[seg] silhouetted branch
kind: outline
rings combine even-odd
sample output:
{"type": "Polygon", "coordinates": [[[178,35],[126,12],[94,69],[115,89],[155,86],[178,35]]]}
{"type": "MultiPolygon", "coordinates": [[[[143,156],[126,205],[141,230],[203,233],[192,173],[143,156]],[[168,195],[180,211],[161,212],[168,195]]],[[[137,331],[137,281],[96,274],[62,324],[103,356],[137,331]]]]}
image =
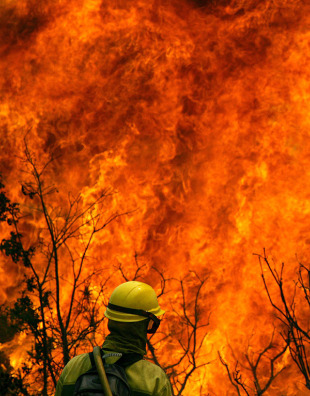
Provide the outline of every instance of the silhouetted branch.
{"type": "MultiPolygon", "coordinates": [[[[304,305],[300,307],[310,313],[310,296],[309,292],[310,280],[310,270],[304,264],[299,263],[297,282],[295,281],[293,294],[291,298],[291,302],[288,302],[288,291],[284,289],[283,281],[284,263],[281,264],[281,269],[279,273],[276,269],[272,267],[264,249],[263,255],[256,254],[259,260],[263,282],[270,303],[279,315],[278,319],[282,322],[286,329],[286,339],[289,340],[289,347],[291,356],[305,379],[305,385],[310,390],[310,372],[309,359],[310,353],[309,349],[310,339],[310,335],[309,320],[304,321],[302,318],[297,316],[296,311],[296,294],[298,290],[302,291],[304,298],[304,305]],[[278,289],[278,294],[280,298],[280,303],[271,297],[268,284],[264,274],[264,266],[267,268],[278,289]]],[[[300,299],[297,303],[301,304],[300,299]]]]}
{"type": "Polygon", "coordinates": [[[37,379],[36,387],[42,383],[41,395],[47,396],[56,385],[57,379],[61,370],[81,343],[86,344],[90,342],[89,338],[98,328],[104,319],[101,312],[105,283],[110,279],[107,275],[97,295],[92,288],[92,281],[96,275],[95,271],[90,273],[84,270],[89,250],[95,235],[102,231],[112,222],[119,217],[129,213],[114,213],[103,216],[106,212],[103,207],[106,197],[112,195],[110,191],[104,190],[90,203],[83,202],[81,195],[74,197],[69,194],[67,202],[60,206],[54,202],[53,195],[59,192],[55,186],[49,186],[47,180],[48,174],[47,169],[54,159],[53,155],[40,167],[25,141],[25,163],[27,167],[29,180],[22,184],[22,192],[26,198],[31,200],[31,204],[28,208],[30,215],[34,214],[42,231],[35,245],[27,249],[23,245],[24,237],[20,231],[26,218],[21,214],[19,205],[13,204],[1,192],[0,201],[1,207],[0,220],[15,228],[9,239],[1,241],[0,249],[15,262],[22,262],[25,269],[25,289],[10,312],[21,329],[33,337],[34,345],[31,355],[33,371],[37,379]],[[62,264],[64,256],[73,272],[65,277],[61,270],[67,267],[62,264]],[[65,299],[67,304],[62,304],[65,299]]]}
{"type": "Polygon", "coordinates": [[[285,344],[277,353],[270,357],[269,352],[275,348],[273,341],[274,339],[274,331],[268,345],[260,351],[255,353],[250,353],[250,345],[244,355],[247,363],[242,365],[244,369],[250,372],[253,388],[245,384],[241,371],[238,367],[239,363],[237,359],[234,371],[231,373],[228,365],[218,351],[218,353],[221,364],[225,367],[230,383],[233,385],[239,396],[242,390],[246,395],[250,396],[252,391],[253,396],[262,396],[268,389],[277,376],[281,374],[286,367],[285,365],[275,373],[275,365],[286,351],[289,345],[287,341],[285,344]],[[266,380],[266,374],[262,379],[261,377],[262,367],[266,366],[262,360],[269,361],[269,375],[266,380]]]}
{"type": "MultiPolygon", "coordinates": [[[[202,322],[203,315],[201,315],[202,304],[201,297],[202,289],[208,279],[201,279],[196,272],[190,271],[184,279],[179,280],[172,278],[167,278],[162,270],[152,266],[146,274],[155,274],[159,277],[160,287],[160,291],[157,295],[159,298],[168,293],[168,290],[172,290],[180,296],[181,302],[177,307],[172,309],[176,318],[174,322],[172,318],[170,326],[178,329],[178,333],[175,334],[160,327],[156,334],[149,337],[147,342],[150,358],[154,363],[161,367],[166,371],[172,385],[173,396],[181,396],[188,382],[194,371],[207,365],[210,362],[197,363],[202,350],[203,343],[208,332],[203,330],[209,325],[209,314],[206,321],[202,322]],[[171,363],[167,364],[162,363],[160,356],[160,350],[166,345],[170,344],[176,340],[182,352],[179,357],[171,359],[171,363]],[[193,284],[189,290],[191,294],[188,297],[188,288],[186,284],[190,278],[193,284]]],[[[136,251],[134,256],[135,264],[135,269],[130,268],[125,272],[123,265],[119,263],[117,268],[125,281],[132,280],[139,280],[144,281],[144,272],[147,268],[146,264],[142,264],[138,259],[138,255],[136,251]]]]}

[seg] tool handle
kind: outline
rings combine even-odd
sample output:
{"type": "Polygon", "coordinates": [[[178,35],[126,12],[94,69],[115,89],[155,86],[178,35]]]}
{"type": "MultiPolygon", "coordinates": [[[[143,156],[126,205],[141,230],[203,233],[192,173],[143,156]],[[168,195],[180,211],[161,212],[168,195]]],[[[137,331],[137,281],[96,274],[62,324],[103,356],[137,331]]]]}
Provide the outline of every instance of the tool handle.
{"type": "Polygon", "coordinates": [[[99,377],[104,393],[105,396],[113,396],[110,388],[108,380],[106,375],[101,356],[101,350],[99,346],[95,346],[93,350],[93,354],[95,363],[98,373],[99,377]]]}

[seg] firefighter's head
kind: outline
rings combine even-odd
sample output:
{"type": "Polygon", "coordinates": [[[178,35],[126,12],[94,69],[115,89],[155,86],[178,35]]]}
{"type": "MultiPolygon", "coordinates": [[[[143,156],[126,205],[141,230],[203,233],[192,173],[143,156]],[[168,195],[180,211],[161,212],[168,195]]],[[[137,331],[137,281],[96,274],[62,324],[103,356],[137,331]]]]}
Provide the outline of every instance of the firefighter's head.
{"type": "Polygon", "coordinates": [[[136,281],[130,281],[120,285],[112,292],[105,314],[106,317],[113,321],[126,323],[139,322],[144,320],[148,320],[149,324],[147,332],[152,334],[155,333],[159,326],[161,320],[157,317],[162,315],[165,311],[160,308],[155,291],[152,287],[144,283],[136,281]]]}

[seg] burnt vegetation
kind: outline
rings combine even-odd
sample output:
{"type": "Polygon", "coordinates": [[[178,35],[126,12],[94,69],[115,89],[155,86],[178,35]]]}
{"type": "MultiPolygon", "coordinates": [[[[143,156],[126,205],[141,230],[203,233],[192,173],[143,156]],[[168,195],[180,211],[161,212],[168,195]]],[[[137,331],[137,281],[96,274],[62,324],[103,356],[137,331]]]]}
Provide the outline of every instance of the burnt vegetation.
{"type": "Polygon", "coordinates": [[[277,269],[275,263],[269,259],[264,249],[263,255],[257,255],[260,263],[262,280],[270,303],[274,309],[278,319],[284,327],[284,331],[282,334],[283,339],[288,343],[291,356],[304,378],[306,388],[310,390],[310,325],[309,321],[310,307],[310,267],[298,261],[297,278],[293,280],[293,292],[287,287],[284,278],[284,263],[280,264],[280,269],[277,269]],[[276,288],[277,292],[277,296],[272,295],[271,290],[271,281],[276,288]],[[267,278],[265,269],[271,276],[270,282],[267,278]]]}
{"type": "MultiPolygon", "coordinates": [[[[100,331],[103,336],[103,312],[107,297],[109,274],[103,274],[102,270],[84,271],[90,255],[92,242],[97,234],[103,232],[108,225],[119,217],[130,213],[110,213],[106,208],[106,202],[113,192],[105,190],[90,202],[84,202],[81,196],[74,197],[69,195],[59,208],[54,197],[59,193],[56,186],[48,184],[48,169],[54,158],[39,166],[25,142],[25,165],[28,173],[20,188],[26,200],[22,206],[10,200],[4,189],[4,185],[0,182],[0,221],[9,231],[0,244],[0,251],[24,273],[18,298],[11,304],[1,307],[0,318],[0,343],[12,342],[15,336],[22,333],[32,340],[32,346],[28,351],[28,359],[18,371],[14,370],[4,352],[0,354],[0,385],[6,395],[52,395],[63,367],[75,354],[92,349],[97,343],[96,336],[100,331]],[[37,236],[30,241],[25,233],[30,230],[37,236]],[[62,304],[64,290],[66,294],[66,305],[62,304]]],[[[284,264],[277,270],[264,251],[264,255],[257,255],[260,265],[263,284],[270,304],[279,319],[280,341],[276,329],[270,336],[269,342],[258,351],[249,343],[240,360],[230,346],[232,359],[219,354],[219,359],[225,370],[229,382],[237,395],[259,396],[267,393],[276,379],[281,376],[286,368],[285,356],[287,350],[304,378],[306,388],[310,389],[309,347],[310,271],[309,266],[299,263],[292,289],[288,287],[289,283],[284,282],[284,264]]],[[[139,253],[134,253],[134,265],[129,268],[121,263],[112,269],[113,273],[118,272],[120,279],[148,281],[150,277],[159,285],[157,297],[164,297],[168,307],[165,320],[157,333],[148,339],[148,358],[166,371],[171,383],[174,396],[181,396],[188,388],[192,375],[205,368],[211,362],[204,348],[209,329],[210,311],[206,305],[205,300],[208,277],[203,278],[196,272],[188,272],[181,278],[168,277],[165,273],[140,261],[139,253]]],[[[205,390],[201,388],[200,394],[205,394],[205,390]]]]}
{"type": "Polygon", "coordinates": [[[282,358],[288,347],[288,343],[284,342],[283,346],[279,346],[274,340],[275,333],[273,333],[269,343],[262,349],[258,351],[253,351],[253,347],[249,344],[241,362],[236,358],[233,349],[232,354],[234,357],[234,364],[229,365],[219,352],[218,353],[221,364],[225,367],[231,385],[235,388],[236,392],[239,396],[243,395],[252,396],[261,396],[266,393],[275,379],[285,370],[286,366],[281,361],[282,358]],[[280,365],[280,369],[276,367],[280,365]]]}
{"type": "Polygon", "coordinates": [[[276,319],[275,325],[278,330],[278,337],[282,340],[275,342],[275,328],[266,347],[253,353],[253,348],[249,346],[243,354],[242,359],[236,357],[233,348],[229,345],[233,359],[229,362],[218,352],[220,362],[224,367],[231,386],[235,389],[237,395],[259,396],[265,394],[279,375],[291,364],[295,363],[304,380],[305,387],[310,390],[310,325],[309,321],[310,307],[310,267],[298,261],[295,279],[286,279],[284,275],[285,263],[277,266],[275,262],[269,258],[264,249],[263,254],[255,254],[259,261],[262,281],[270,304],[274,312],[276,319]],[[288,349],[290,353],[291,361],[283,358],[288,349]]]}
{"type": "MultiPolygon", "coordinates": [[[[95,270],[89,274],[84,271],[90,247],[95,234],[99,233],[121,214],[114,213],[103,219],[102,215],[105,201],[111,192],[105,190],[90,203],[83,205],[81,196],[69,197],[64,207],[60,208],[51,199],[58,190],[53,186],[47,186],[44,179],[47,169],[53,158],[41,167],[36,162],[26,143],[25,148],[25,162],[30,178],[22,186],[22,192],[26,197],[27,211],[16,203],[12,203],[5,193],[1,183],[0,208],[0,220],[7,223],[11,230],[8,237],[1,241],[0,250],[17,265],[23,267],[24,279],[21,286],[21,293],[13,305],[2,307],[2,317],[7,318],[8,323],[15,332],[24,332],[33,339],[33,348],[28,352],[29,360],[22,372],[29,378],[26,382],[30,388],[33,381],[42,385],[39,394],[46,395],[52,394],[62,369],[79,348],[95,343],[95,335],[103,319],[100,310],[102,306],[101,298],[108,278],[96,285],[98,291],[94,296],[89,286],[92,280],[99,276],[100,270],[95,270]],[[37,240],[31,245],[26,247],[27,239],[24,239],[25,221],[34,216],[40,223],[40,229],[37,240]],[[64,288],[69,297],[66,306],[62,304],[64,288]],[[68,268],[68,279],[61,268],[68,268]],[[63,257],[66,257],[66,265],[62,265],[63,257]],[[75,250],[77,246],[81,247],[79,251],[75,250]]],[[[11,376],[14,383],[21,378],[11,376]]]]}
{"type": "MultiPolygon", "coordinates": [[[[149,360],[161,367],[169,377],[172,387],[172,392],[173,396],[181,396],[186,388],[190,379],[194,372],[207,366],[210,362],[207,357],[203,352],[203,344],[208,334],[208,329],[211,312],[206,316],[204,309],[204,300],[203,296],[208,278],[201,278],[195,271],[190,271],[181,279],[168,277],[161,271],[154,267],[151,267],[151,272],[153,277],[158,279],[160,286],[157,297],[165,296],[165,301],[169,300],[169,291],[173,290],[177,294],[177,298],[172,298],[169,311],[165,313],[165,322],[159,329],[155,335],[151,335],[147,341],[149,360]],[[166,349],[168,345],[173,352],[169,355],[170,360],[168,362],[166,349]]],[[[135,269],[128,272],[120,262],[115,270],[119,271],[122,277],[126,281],[132,280],[147,281],[147,266],[139,261],[139,255],[135,251],[135,269]]],[[[204,395],[204,390],[200,389],[199,394],[204,395]]]]}
{"type": "MultiPolygon", "coordinates": [[[[85,203],[81,196],[74,197],[70,195],[60,208],[55,197],[58,193],[56,186],[47,184],[49,167],[54,161],[53,157],[40,167],[25,141],[25,154],[24,165],[27,170],[27,180],[21,184],[21,191],[25,198],[23,205],[12,202],[4,190],[4,185],[0,184],[0,222],[10,230],[0,244],[0,252],[19,268],[24,275],[18,298],[10,304],[1,307],[0,323],[5,324],[1,333],[1,342],[13,341],[14,337],[23,332],[32,342],[32,347],[27,351],[28,359],[18,371],[13,369],[6,354],[1,355],[0,387],[5,390],[5,395],[39,395],[48,396],[54,394],[58,378],[65,364],[76,354],[90,350],[97,344],[96,334],[104,335],[103,314],[107,300],[107,286],[110,276],[101,270],[85,271],[85,266],[89,258],[92,243],[96,234],[102,232],[113,220],[129,213],[109,213],[106,207],[106,201],[113,192],[105,190],[90,203],[85,203]],[[25,233],[30,231],[38,237],[30,240],[25,233]],[[36,226],[31,226],[31,221],[34,217],[36,226]],[[66,292],[66,304],[61,303],[66,292]]],[[[180,396],[184,391],[193,373],[209,363],[202,354],[203,343],[208,333],[209,318],[203,315],[202,295],[207,279],[201,279],[197,273],[189,273],[181,279],[168,278],[157,269],[140,263],[138,253],[134,254],[135,271],[130,271],[120,263],[112,272],[118,271],[120,276],[124,281],[133,280],[147,281],[150,275],[159,283],[158,297],[165,296],[168,300],[171,287],[179,297],[179,302],[175,305],[175,295],[171,297],[171,311],[156,335],[148,338],[148,358],[166,370],[173,388],[173,395],[180,396]],[[176,349],[180,352],[169,355],[172,360],[167,361],[167,345],[176,349]],[[191,285],[190,295],[185,285],[191,285]]]]}
{"type": "MultiPolygon", "coordinates": [[[[27,201],[23,206],[11,201],[0,182],[0,222],[9,229],[8,236],[0,242],[0,251],[22,270],[24,278],[20,286],[20,296],[11,304],[0,308],[0,342],[4,344],[11,341],[22,332],[32,339],[32,347],[28,352],[29,358],[18,371],[14,370],[8,357],[2,351],[0,355],[0,384],[6,395],[52,396],[59,376],[65,364],[76,354],[91,349],[96,343],[96,334],[102,331],[103,311],[107,298],[107,284],[110,278],[100,270],[84,271],[95,235],[102,232],[113,220],[128,213],[110,213],[105,209],[106,201],[113,192],[105,190],[90,202],[85,203],[81,196],[74,197],[70,195],[60,209],[55,203],[54,196],[59,193],[55,185],[47,185],[48,169],[54,158],[39,166],[25,142],[25,165],[28,170],[28,178],[20,187],[27,201]],[[40,223],[40,229],[32,243],[25,236],[29,220],[34,218],[40,223]],[[66,306],[62,304],[64,289],[66,293],[66,306]],[[68,268],[68,273],[64,273],[62,268],[68,268]]],[[[309,347],[310,335],[309,321],[310,297],[310,268],[302,263],[298,263],[297,277],[293,282],[293,293],[284,281],[284,264],[277,270],[264,251],[264,255],[258,255],[263,283],[268,299],[276,314],[280,324],[281,342],[275,340],[275,329],[268,344],[259,350],[249,344],[241,359],[237,358],[232,347],[229,361],[219,353],[220,362],[224,366],[229,382],[237,395],[259,396],[266,394],[276,379],[283,374],[286,367],[283,357],[288,348],[292,359],[305,379],[305,386],[310,389],[309,347]]],[[[139,280],[147,282],[150,276],[159,286],[158,297],[165,296],[165,301],[171,301],[165,320],[157,333],[148,339],[148,358],[166,371],[172,385],[173,396],[181,396],[187,388],[194,373],[211,363],[204,349],[204,343],[208,334],[210,311],[205,305],[205,296],[208,277],[202,278],[195,272],[189,272],[181,278],[167,277],[164,272],[140,262],[139,253],[134,253],[134,266],[129,269],[120,262],[114,269],[124,281],[139,280]]],[[[206,394],[201,387],[200,394],[206,394]]]]}

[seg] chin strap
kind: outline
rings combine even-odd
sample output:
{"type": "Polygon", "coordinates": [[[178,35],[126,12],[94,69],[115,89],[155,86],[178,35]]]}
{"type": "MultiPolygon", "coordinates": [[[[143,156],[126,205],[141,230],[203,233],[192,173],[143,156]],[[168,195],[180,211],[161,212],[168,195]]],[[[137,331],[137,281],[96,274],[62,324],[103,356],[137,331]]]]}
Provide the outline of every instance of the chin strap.
{"type": "Polygon", "coordinates": [[[159,319],[152,313],[144,310],[138,309],[128,308],[108,303],[108,308],[115,311],[125,313],[132,314],[149,318],[153,321],[153,324],[151,329],[147,330],[147,333],[152,334],[154,334],[157,330],[160,324],[160,319],[159,319]]]}

